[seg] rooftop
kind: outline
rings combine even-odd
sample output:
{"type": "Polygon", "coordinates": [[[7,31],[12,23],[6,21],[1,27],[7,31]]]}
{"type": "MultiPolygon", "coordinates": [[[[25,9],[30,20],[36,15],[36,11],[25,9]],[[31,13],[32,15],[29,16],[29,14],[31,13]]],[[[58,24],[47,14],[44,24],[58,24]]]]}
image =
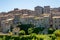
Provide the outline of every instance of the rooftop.
{"type": "Polygon", "coordinates": [[[60,18],[60,16],[53,16],[55,17],[51,17],[54,18],[60,18]]]}

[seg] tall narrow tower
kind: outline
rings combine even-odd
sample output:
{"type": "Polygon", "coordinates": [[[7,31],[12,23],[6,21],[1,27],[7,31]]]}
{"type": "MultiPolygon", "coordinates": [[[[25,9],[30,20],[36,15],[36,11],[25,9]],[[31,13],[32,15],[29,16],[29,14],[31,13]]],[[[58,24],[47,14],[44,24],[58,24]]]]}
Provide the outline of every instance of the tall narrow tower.
{"type": "Polygon", "coordinates": [[[44,6],[44,11],[43,9],[44,13],[50,13],[50,6],[44,6]]]}
{"type": "Polygon", "coordinates": [[[35,9],[36,14],[37,14],[40,15],[38,14],[43,14],[43,7],[39,6],[36,6],[35,9]]]}

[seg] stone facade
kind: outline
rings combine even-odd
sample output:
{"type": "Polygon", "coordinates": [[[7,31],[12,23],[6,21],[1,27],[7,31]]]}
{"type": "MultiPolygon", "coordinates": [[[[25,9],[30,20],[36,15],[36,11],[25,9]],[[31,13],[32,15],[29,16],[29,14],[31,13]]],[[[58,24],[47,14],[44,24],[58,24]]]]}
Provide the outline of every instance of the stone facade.
{"type": "Polygon", "coordinates": [[[50,6],[44,6],[44,8],[39,6],[37,6],[36,5],[35,10],[31,10],[25,9],[19,10],[21,9],[15,8],[15,9],[8,12],[1,12],[0,15],[0,31],[5,32],[7,32],[8,29],[10,29],[10,25],[12,24],[16,25],[14,23],[18,24],[16,23],[19,22],[23,24],[28,24],[32,23],[33,24],[37,26],[35,27],[40,27],[38,26],[43,27],[47,27],[45,28],[50,27],[51,22],[54,28],[55,24],[58,26],[55,26],[59,28],[60,23],[59,22],[60,18],[57,16],[60,16],[60,13],[59,8],[55,9],[57,8],[53,9],[55,8],[50,8],[50,6]],[[57,21],[57,24],[54,22],[57,21]],[[40,16],[37,16],[38,15],[40,16]],[[55,16],[56,16],[56,17],[55,18],[55,16]],[[58,18],[57,19],[57,17],[58,17],[58,18]],[[11,18],[12,18],[12,19],[11,20],[11,18]],[[12,22],[11,23],[11,21],[12,21],[12,22]]]}

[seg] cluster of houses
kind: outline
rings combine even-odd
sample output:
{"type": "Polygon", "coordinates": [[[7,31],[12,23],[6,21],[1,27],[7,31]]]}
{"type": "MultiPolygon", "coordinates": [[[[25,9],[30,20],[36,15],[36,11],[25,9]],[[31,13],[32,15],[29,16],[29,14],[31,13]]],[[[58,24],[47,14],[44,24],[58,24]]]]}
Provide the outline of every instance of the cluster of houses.
{"type": "Polygon", "coordinates": [[[26,24],[30,24],[31,23],[35,25],[37,27],[43,27],[47,28],[52,27],[55,29],[60,29],[60,13],[59,8],[50,8],[50,6],[46,6],[43,8],[39,6],[35,7],[35,10],[34,11],[25,9],[20,10],[17,8],[14,9],[14,10],[7,12],[1,12],[0,15],[0,32],[6,33],[9,29],[10,31],[11,26],[13,26],[14,30],[13,28],[13,32],[16,31],[16,32],[20,30],[19,28],[17,29],[16,30],[16,25],[19,23],[26,24]],[[43,9],[44,9],[44,10],[43,11],[43,9]]]}

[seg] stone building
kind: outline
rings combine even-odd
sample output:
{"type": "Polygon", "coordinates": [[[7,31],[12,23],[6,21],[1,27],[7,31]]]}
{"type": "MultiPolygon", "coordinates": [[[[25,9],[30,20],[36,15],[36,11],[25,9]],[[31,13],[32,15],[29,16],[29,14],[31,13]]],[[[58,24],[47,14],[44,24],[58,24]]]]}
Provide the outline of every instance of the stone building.
{"type": "Polygon", "coordinates": [[[44,6],[44,10],[43,8],[44,13],[50,13],[50,6],[44,6]]]}
{"type": "Polygon", "coordinates": [[[3,20],[1,22],[1,31],[5,33],[9,31],[11,26],[13,22],[12,23],[13,18],[5,20],[3,20]]]}
{"type": "Polygon", "coordinates": [[[34,9],[37,15],[42,14],[43,14],[43,7],[39,6],[36,6],[35,9],[34,9]]]}
{"type": "Polygon", "coordinates": [[[53,19],[53,28],[58,29],[60,29],[60,16],[56,16],[52,17],[53,19]]]}

